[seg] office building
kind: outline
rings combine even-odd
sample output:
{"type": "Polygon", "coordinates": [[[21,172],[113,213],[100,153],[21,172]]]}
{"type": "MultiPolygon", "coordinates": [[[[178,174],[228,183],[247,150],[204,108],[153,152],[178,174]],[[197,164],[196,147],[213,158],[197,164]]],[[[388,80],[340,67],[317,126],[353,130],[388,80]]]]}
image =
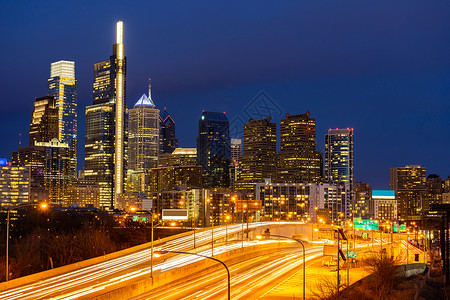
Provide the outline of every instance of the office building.
{"type": "Polygon", "coordinates": [[[372,190],[373,219],[376,220],[382,221],[386,220],[391,221],[397,221],[397,201],[395,198],[395,191],[391,190],[372,190]]]}
{"type": "Polygon", "coordinates": [[[428,213],[432,204],[441,204],[442,202],[445,184],[441,177],[435,174],[431,174],[426,177],[425,191],[422,195],[422,208],[424,213],[428,213]]]}
{"type": "Polygon", "coordinates": [[[250,119],[248,124],[244,124],[243,136],[244,140],[244,151],[240,160],[239,169],[240,169],[238,182],[236,184],[236,190],[248,193],[254,194],[256,185],[258,183],[262,183],[267,178],[272,178],[275,182],[276,174],[276,123],[271,123],[271,117],[266,117],[268,118],[257,120],[250,119]]]}
{"type": "Polygon", "coordinates": [[[352,189],[354,182],[353,159],[353,129],[329,129],[328,134],[325,135],[325,168],[324,173],[326,182],[335,184],[340,183],[348,183],[352,189]]]}
{"type": "Polygon", "coordinates": [[[229,167],[231,160],[231,155],[229,129],[229,123],[225,113],[207,112],[204,111],[199,121],[199,134],[197,140],[197,163],[202,166],[204,177],[203,184],[207,187],[224,187],[228,188],[230,186],[229,167]]]}
{"type": "Polygon", "coordinates": [[[93,105],[86,107],[85,165],[85,178],[97,182],[100,188],[100,206],[104,209],[112,209],[119,196],[123,191],[126,174],[126,150],[128,141],[127,136],[127,129],[126,84],[126,58],[124,54],[123,33],[123,22],[118,21],[116,31],[116,42],[113,46],[113,55],[107,60],[94,64],[93,96],[94,100],[93,105]]]}
{"type": "Polygon", "coordinates": [[[350,190],[348,184],[340,184],[334,185],[326,183],[272,183],[270,179],[265,182],[256,184],[256,200],[262,201],[262,215],[265,220],[277,221],[280,220],[305,221],[310,220],[317,223],[318,217],[318,213],[325,210],[331,221],[338,223],[350,217],[350,190]]]}
{"type": "Polygon", "coordinates": [[[317,183],[322,181],[322,156],[320,152],[316,150],[316,126],[315,119],[310,117],[309,111],[304,114],[294,115],[287,114],[285,119],[282,119],[280,123],[280,150],[278,154],[277,182],[284,183],[317,183]]]}
{"type": "Polygon", "coordinates": [[[0,165],[0,206],[6,206],[26,204],[29,202],[29,187],[30,169],[27,167],[12,166],[4,165],[0,165]]]}
{"type": "Polygon", "coordinates": [[[242,140],[240,139],[231,139],[231,162],[229,167],[230,183],[231,188],[234,192],[235,186],[239,176],[239,163],[241,155],[242,149],[242,140]]]}
{"type": "Polygon", "coordinates": [[[202,189],[191,189],[185,187],[175,190],[173,190],[154,192],[150,195],[152,200],[154,213],[161,214],[163,209],[188,209],[188,220],[184,225],[189,226],[206,227],[210,226],[210,210],[208,199],[210,199],[211,191],[202,189]]]}
{"type": "Polygon", "coordinates": [[[160,154],[169,154],[173,152],[178,146],[178,140],[175,135],[175,123],[171,115],[167,111],[165,107],[160,116],[160,154]]]}
{"type": "Polygon", "coordinates": [[[159,111],[155,106],[151,98],[143,94],[139,100],[135,103],[134,108],[129,110],[129,141],[128,158],[129,156],[128,169],[137,172],[151,171],[149,170],[158,166],[159,140],[159,111]]]}
{"type": "Polygon", "coordinates": [[[158,167],[180,166],[195,166],[197,163],[197,148],[177,148],[171,153],[163,154],[159,156],[159,162],[158,167]]]}
{"type": "Polygon", "coordinates": [[[29,183],[30,187],[29,196],[29,201],[32,203],[37,203],[43,201],[48,201],[49,197],[48,191],[45,187],[45,182],[44,178],[45,170],[45,148],[41,146],[29,146],[25,147],[21,147],[16,151],[12,153],[12,166],[29,168],[29,183]]]}
{"type": "Polygon", "coordinates": [[[46,96],[44,97],[36,98],[34,103],[34,107],[31,118],[29,136],[29,145],[34,146],[36,142],[42,142],[49,141],[55,138],[58,138],[58,109],[56,105],[55,97],[51,96],[46,96]]]}
{"type": "Polygon", "coordinates": [[[36,146],[44,148],[44,185],[49,195],[48,201],[53,204],[56,204],[66,206],[70,205],[71,200],[70,198],[69,189],[72,183],[72,179],[70,172],[71,161],[70,156],[71,150],[68,144],[59,142],[56,138],[48,142],[36,142],[36,146]]]}
{"type": "Polygon", "coordinates": [[[425,191],[426,187],[426,169],[421,167],[420,165],[408,165],[403,168],[390,168],[390,190],[394,190],[396,198],[398,202],[398,216],[399,220],[416,220],[420,219],[422,208],[422,200],[421,202],[422,195],[425,191]]]}
{"type": "Polygon", "coordinates": [[[189,188],[202,188],[202,166],[190,165],[192,166],[180,166],[160,167],[151,169],[150,173],[150,177],[144,186],[150,189],[145,192],[153,192],[165,190],[171,190],[178,186],[185,186],[189,188]]]}
{"type": "MultiPolygon", "coordinates": [[[[70,175],[72,178],[76,178],[77,168],[77,95],[75,73],[75,63],[72,61],[66,61],[62,60],[51,63],[50,77],[48,80],[48,95],[53,96],[56,102],[56,106],[58,110],[58,139],[60,142],[68,144],[70,149],[70,175]]],[[[48,139],[45,141],[49,141],[52,139],[48,139]]]]}
{"type": "Polygon", "coordinates": [[[374,215],[371,212],[372,190],[371,186],[367,183],[363,182],[357,182],[354,184],[353,195],[353,207],[352,205],[353,218],[360,218],[365,220],[369,220],[374,215]]]}

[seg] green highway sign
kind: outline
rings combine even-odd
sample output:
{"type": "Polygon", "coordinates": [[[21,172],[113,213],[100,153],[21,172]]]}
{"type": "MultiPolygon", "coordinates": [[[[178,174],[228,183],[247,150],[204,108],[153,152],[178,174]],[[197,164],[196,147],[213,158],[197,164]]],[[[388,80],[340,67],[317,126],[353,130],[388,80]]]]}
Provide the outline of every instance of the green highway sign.
{"type": "Polygon", "coordinates": [[[349,251],[347,252],[346,250],[346,257],[351,258],[352,258],[356,259],[357,257],[357,251],[349,251]]]}
{"type": "Polygon", "coordinates": [[[407,231],[406,228],[406,224],[403,224],[399,226],[399,232],[406,232],[407,231]]]}
{"type": "Polygon", "coordinates": [[[394,233],[399,231],[399,225],[398,224],[394,224],[394,233]]]}
{"type": "Polygon", "coordinates": [[[357,230],[379,230],[379,224],[378,220],[363,220],[360,218],[354,218],[354,229],[357,230]]]}

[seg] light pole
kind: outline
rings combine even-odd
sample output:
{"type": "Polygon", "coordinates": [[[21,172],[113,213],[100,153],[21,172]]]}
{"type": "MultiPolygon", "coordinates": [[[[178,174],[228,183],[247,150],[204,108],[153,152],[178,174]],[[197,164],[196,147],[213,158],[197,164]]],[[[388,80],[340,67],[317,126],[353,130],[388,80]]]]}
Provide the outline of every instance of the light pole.
{"type": "MultiPolygon", "coordinates": [[[[141,209],[144,211],[148,212],[151,216],[151,277],[153,281],[153,252],[154,246],[153,248],[154,234],[154,227],[158,227],[156,226],[160,225],[158,224],[155,226],[154,226],[153,221],[154,217],[154,213],[146,209],[141,209]]],[[[130,210],[132,211],[134,211],[138,210],[134,207],[131,207],[130,210]]]]}
{"type": "MultiPolygon", "coordinates": [[[[306,265],[306,261],[305,256],[306,258],[305,251],[305,247],[302,241],[298,239],[290,238],[286,236],[276,235],[266,234],[266,236],[271,237],[275,237],[287,239],[292,240],[299,242],[302,246],[303,250],[303,300],[305,300],[305,293],[306,287],[305,283],[306,275],[305,277],[306,265]]],[[[262,236],[258,234],[257,239],[262,239],[262,236]]]]}
{"type": "Polygon", "coordinates": [[[10,280],[9,279],[9,228],[10,212],[11,210],[19,208],[35,206],[39,206],[43,209],[45,209],[48,207],[47,203],[41,203],[39,204],[28,204],[15,206],[7,210],[7,226],[6,245],[6,281],[10,280]]]}
{"type": "Polygon", "coordinates": [[[228,243],[228,234],[227,227],[229,218],[230,220],[230,215],[226,215],[225,219],[226,219],[225,223],[226,221],[226,243],[228,243]]]}
{"type": "Polygon", "coordinates": [[[193,255],[209,259],[213,260],[220,263],[226,268],[228,279],[228,300],[230,300],[231,299],[230,294],[230,273],[228,268],[225,263],[218,259],[211,257],[195,253],[187,252],[176,251],[166,250],[162,250],[160,251],[155,251],[155,254],[162,254],[173,253],[178,254],[193,255]]]}

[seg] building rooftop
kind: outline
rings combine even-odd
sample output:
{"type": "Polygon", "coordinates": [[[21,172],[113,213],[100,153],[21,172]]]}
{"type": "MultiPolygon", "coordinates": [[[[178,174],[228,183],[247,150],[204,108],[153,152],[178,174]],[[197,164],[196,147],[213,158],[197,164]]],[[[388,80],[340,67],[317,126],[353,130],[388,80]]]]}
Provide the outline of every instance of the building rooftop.
{"type": "Polygon", "coordinates": [[[136,109],[136,107],[145,106],[155,107],[155,105],[144,93],[139,100],[138,100],[134,106],[136,109]]]}

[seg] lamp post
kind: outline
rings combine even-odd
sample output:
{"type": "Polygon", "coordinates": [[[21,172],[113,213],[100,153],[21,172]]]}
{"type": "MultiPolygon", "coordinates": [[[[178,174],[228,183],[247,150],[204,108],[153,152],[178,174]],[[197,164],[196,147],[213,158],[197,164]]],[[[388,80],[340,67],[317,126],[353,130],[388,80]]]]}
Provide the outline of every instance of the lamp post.
{"type": "Polygon", "coordinates": [[[228,300],[230,300],[231,299],[230,294],[230,273],[228,268],[225,263],[218,259],[211,257],[195,253],[187,252],[176,251],[168,250],[163,250],[159,251],[155,251],[155,254],[164,254],[171,253],[189,255],[193,255],[209,259],[213,260],[222,264],[225,268],[227,272],[228,286],[227,284],[228,290],[228,300]]]}
{"type": "Polygon", "coordinates": [[[28,204],[15,206],[7,210],[7,226],[6,245],[6,276],[5,278],[7,282],[9,279],[9,225],[10,215],[10,211],[19,208],[35,206],[39,206],[43,209],[45,209],[48,207],[47,203],[42,203],[38,204],[28,204]]]}
{"type": "Polygon", "coordinates": [[[230,215],[226,215],[225,219],[227,220],[225,220],[226,224],[226,243],[228,243],[228,233],[227,228],[228,222],[230,218],[230,215]]]}
{"type": "MultiPolygon", "coordinates": [[[[148,212],[151,216],[151,277],[153,281],[153,254],[154,244],[153,246],[154,238],[154,227],[158,227],[156,226],[160,225],[158,224],[155,226],[154,226],[153,221],[154,217],[154,213],[146,209],[141,209],[144,211],[148,212]]],[[[132,211],[136,211],[138,210],[134,207],[131,207],[130,210],[132,211]]]]}
{"type": "MultiPolygon", "coordinates": [[[[275,237],[287,239],[292,240],[299,242],[302,246],[303,250],[303,300],[305,300],[305,293],[306,287],[305,283],[306,275],[305,277],[306,265],[306,261],[305,256],[306,258],[305,251],[305,247],[302,241],[298,239],[290,238],[286,236],[276,235],[266,234],[266,236],[271,237],[275,237]]],[[[262,236],[258,234],[257,239],[262,239],[262,236]]]]}

